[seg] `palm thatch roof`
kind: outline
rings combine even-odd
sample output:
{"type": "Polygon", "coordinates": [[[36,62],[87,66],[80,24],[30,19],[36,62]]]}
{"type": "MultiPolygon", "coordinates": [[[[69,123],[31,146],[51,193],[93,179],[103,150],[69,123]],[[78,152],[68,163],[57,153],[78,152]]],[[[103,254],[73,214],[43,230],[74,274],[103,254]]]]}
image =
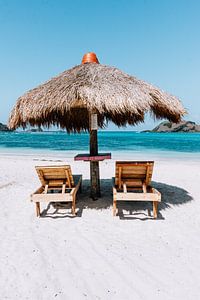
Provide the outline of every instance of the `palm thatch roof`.
{"type": "Polygon", "coordinates": [[[133,125],[139,122],[143,122],[145,113],[149,112],[157,118],[165,118],[173,122],[179,122],[185,110],[179,100],[175,97],[162,91],[150,84],[124,73],[116,68],[94,63],[85,63],[64,72],[41,85],[29,91],[19,98],[11,113],[9,121],[9,128],[14,129],[20,126],[25,127],[26,125],[37,126],[44,126],[57,125],[62,128],[66,128],[68,132],[78,132],[89,129],[89,113],[93,111],[97,111],[99,127],[104,127],[109,119],[119,126],[123,126],[127,124],[133,125]]]}

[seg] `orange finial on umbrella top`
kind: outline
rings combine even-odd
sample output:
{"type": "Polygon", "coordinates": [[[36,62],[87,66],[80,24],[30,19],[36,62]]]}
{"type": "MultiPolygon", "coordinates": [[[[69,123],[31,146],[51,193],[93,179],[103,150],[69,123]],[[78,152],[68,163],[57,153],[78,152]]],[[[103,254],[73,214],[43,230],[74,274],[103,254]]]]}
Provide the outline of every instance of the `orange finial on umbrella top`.
{"type": "Polygon", "coordinates": [[[99,63],[98,59],[95,53],[91,52],[88,53],[87,53],[83,56],[82,60],[82,64],[89,63],[95,63],[99,64],[99,63]]]}

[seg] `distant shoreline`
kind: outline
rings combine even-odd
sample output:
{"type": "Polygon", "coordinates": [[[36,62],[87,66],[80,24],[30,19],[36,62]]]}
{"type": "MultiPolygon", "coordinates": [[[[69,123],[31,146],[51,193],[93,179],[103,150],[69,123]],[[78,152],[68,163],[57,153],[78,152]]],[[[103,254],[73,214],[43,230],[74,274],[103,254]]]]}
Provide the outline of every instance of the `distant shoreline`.
{"type": "MultiPolygon", "coordinates": [[[[115,160],[144,160],[167,161],[171,160],[178,161],[200,161],[200,152],[186,152],[164,151],[147,151],[143,152],[139,151],[119,151],[111,150],[111,160],[107,160],[104,162],[109,163],[115,160]]],[[[6,148],[0,148],[0,157],[21,158],[27,159],[31,158],[32,160],[49,161],[53,160],[54,161],[65,161],[71,159],[73,159],[76,154],[85,152],[87,151],[73,150],[60,150],[40,149],[36,149],[6,148]]],[[[80,162],[85,164],[88,168],[89,165],[85,162],[80,162]]]]}
{"type": "MultiPolygon", "coordinates": [[[[200,134],[200,132],[186,132],[182,131],[176,132],[175,131],[169,132],[158,132],[150,130],[144,130],[140,131],[132,130],[123,130],[125,131],[119,130],[98,130],[98,134],[105,133],[125,133],[123,134],[130,133],[136,133],[136,134],[140,133],[145,134],[145,133],[158,134],[200,134]]],[[[21,133],[28,134],[40,134],[51,133],[55,133],[71,135],[89,135],[89,133],[88,132],[74,133],[69,133],[66,131],[46,130],[48,131],[42,130],[44,131],[22,131],[18,130],[14,131],[1,131],[0,129],[0,134],[5,134],[21,133]]]]}

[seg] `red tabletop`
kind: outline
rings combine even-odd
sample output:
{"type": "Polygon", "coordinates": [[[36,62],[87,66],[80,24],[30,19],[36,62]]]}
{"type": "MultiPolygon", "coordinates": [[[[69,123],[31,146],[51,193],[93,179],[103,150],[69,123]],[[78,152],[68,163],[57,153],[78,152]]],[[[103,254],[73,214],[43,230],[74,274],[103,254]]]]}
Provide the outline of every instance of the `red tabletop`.
{"type": "Polygon", "coordinates": [[[111,159],[111,153],[99,153],[99,154],[94,156],[90,156],[90,154],[79,154],[74,157],[74,160],[77,161],[102,161],[106,159],[111,159]]]}

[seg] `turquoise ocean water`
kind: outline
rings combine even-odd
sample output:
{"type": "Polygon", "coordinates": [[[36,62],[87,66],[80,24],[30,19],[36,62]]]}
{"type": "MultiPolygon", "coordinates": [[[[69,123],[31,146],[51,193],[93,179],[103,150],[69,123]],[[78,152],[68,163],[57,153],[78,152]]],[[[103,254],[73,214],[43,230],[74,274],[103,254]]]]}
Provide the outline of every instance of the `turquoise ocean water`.
{"type": "MultiPolygon", "coordinates": [[[[139,157],[153,158],[162,157],[170,157],[172,158],[183,157],[200,159],[200,133],[152,133],[122,132],[118,132],[100,131],[98,134],[99,148],[99,152],[112,152],[115,157],[117,152],[120,156],[139,157]]],[[[37,154],[44,155],[51,155],[72,157],[78,153],[88,152],[89,136],[88,134],[69,134],[62,132],[45,132],[39,133],[17,132],[7,133],[3,131],[0,135],[0,155],[18,155],[16,154],[31,155],[37,154]]]]}

